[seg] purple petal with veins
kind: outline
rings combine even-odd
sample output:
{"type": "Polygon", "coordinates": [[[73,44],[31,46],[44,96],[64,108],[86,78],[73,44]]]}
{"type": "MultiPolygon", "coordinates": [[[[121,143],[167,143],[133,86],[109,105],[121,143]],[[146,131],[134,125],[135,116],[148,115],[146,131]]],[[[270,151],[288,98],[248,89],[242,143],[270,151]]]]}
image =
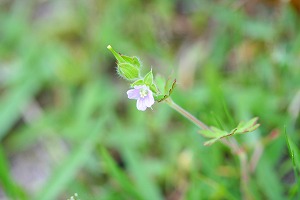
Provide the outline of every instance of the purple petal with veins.
{"type": "Polygon", "coordinates": [[[129,99],[139,99],[140,97],[140,91],[137,89],[130,89],[132,90],[128,90],[127,93],[129,99]]]}
{"type": "Polygon", "coordinates": [[[148,108],[146,107],[150,107],[155,103],[152,91],[150,90],[148,86],[144,85],[140,85],[138,86],[134,86],[134,89],[128,90],[127,93],[129,99],[136,99],[137,101],[136,106],[138,110],[144,111],[148,108]]]}

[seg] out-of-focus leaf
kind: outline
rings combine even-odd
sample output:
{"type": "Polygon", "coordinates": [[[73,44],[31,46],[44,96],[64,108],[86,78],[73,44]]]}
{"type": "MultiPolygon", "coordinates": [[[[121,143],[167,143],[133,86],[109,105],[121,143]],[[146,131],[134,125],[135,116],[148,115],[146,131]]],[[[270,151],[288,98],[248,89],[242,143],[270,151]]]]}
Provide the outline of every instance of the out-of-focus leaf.
{"type": "Polygon", "coordinates": [[[10,175],[9,166],[6,159],[2,148],[0,144],[0,183],[3,188],[5,193],[12,199],[21,199],[19,200],[27,199],[24,193],[15,183],[10,175]]]}
{"type": "Polygon", "coordinates": [[[67,185],[74,177],[77,171],[83,166],[85,162],[89,157],[89,155],[99,140],[99,136],[103,133],[102,129],[107,119],[103,118],[101,120],[94,123],[95,126],[91,132],[86,132],[86,137],[82,142],[61,165],[53,174],[50,179],[39,192],[36,196],[35,200],[41,200],[39,199],[48,200],[56,199],[59,194],[67,185]]]}
{"type": "Polygon", "coordinates": [[[143,163],[136,162],[141,159],[137,157],[139,156],[132,150],[127,148],[125,148],[123,152],[124,152],[124,156],[126,159],[128,163],[129,169],[133,176],[135,180],[137,189],[141,194],[145,200],[151,200],[153,199],[158,200],[163,199],[155,182],[153,181],[146,170],[145,166],[143,166],[143,163]]]}
{"type": "Polygon", "coordinates": [[[143,199],[132,184],[132,183],[129,179],[124,173],[117,165],[114,160],[110,155],[105,148],[102,148],[101,153],[102,159],[103,159],[106,171],[109,175],[116,179],[121,186],[127,194],[128,195],[133,197],[133,199],[138,199],[136,200],[143,199]]]}
{"type": "Polygon", "coordinates": [[[240,122],[240,124],[238,125],[234,134],[241,134],[254,131],[255,130],[261,125],[259,124],[257,124],[258,118],[259,117],[256,117],[247,122],[240,122]]]}
{"type": "Polygon", "coordinates": [[[39,88],[39,84],[37,80],[35,79],[31,79],[26,82],[15,89],[11,91],[8,92],[4,97],[0,99],[0,140],[4,137],[16,121],[20,115],[24,106],[27,104],[34,95],[38,89],[39,88]]]}
{"type": "Polygon", "coordinates": [[[298,151],[296,147],[294,145],[290,140],[286,132],[286,129],[284,130],[286,142],[287,143],[288,151],[292,160],[294,173],[295,177],[295,183],[293,188],[292,189],[292,194],[291,194],[294,198],[297,194],[298,196],[298,200],[300,196],[299,190],[300,188],[300,182],[299,177],[298,170],[295,157],[295,152],[297,152],[298,151]]]}

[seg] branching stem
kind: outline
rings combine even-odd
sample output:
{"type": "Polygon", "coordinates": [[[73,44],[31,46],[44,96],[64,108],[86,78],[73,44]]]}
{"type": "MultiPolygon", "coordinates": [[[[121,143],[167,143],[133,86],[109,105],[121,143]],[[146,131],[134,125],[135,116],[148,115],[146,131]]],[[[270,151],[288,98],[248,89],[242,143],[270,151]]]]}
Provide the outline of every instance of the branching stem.
{"type": "MultiPolygon", "coordinates": [[[[220,140],[222,144],[223,144],[229,148],[230,148],[233,154],[237,155],[240,161],[241,171],[241,190],[243,197],[243,199],[251,199],[251,195],[249,193],[247,189],[247,185],[249,177],[248,163],[247,159],[247,155],[243,148],[240,147],[237,141],[233,138],[228,139],[224,138],[220,140]]],[[[177,104],[169,97],[163,101],[165,102],[172,108],[189,120],[201,129],[209,129],[209,126],[208,126],[204,123],[195,117],[177,104]]]]}

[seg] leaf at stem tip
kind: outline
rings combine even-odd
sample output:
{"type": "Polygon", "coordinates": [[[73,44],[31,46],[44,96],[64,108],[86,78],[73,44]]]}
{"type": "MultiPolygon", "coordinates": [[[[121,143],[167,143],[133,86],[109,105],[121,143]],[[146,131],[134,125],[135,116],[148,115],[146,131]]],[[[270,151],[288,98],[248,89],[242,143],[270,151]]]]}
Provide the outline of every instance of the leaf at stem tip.
{"type": "Polygon", "coordinates": [[[207,146],[211,145],[217,141],[223,138],[231,136],[238,134],[242,134],[256,130],[260,125],[261,124],[257,124],[258,118],[259,117],[255,117],[247,122],[240,122],[237,127],[233,129],[229,132],[222,130],[219,129],[215,127],[210,127],[210,129],[202,130],[199,131],[199,133],[205,137],[210,138],[212,138],[211,139],[205,142],[204,145],[207,146]]]}

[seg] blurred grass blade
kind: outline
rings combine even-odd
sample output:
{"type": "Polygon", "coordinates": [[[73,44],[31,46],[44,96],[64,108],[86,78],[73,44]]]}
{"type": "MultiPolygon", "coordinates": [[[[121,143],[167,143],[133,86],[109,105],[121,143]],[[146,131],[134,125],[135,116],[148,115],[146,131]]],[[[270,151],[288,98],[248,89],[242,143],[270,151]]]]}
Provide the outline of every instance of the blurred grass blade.
{"type": "Polygon", "coordinates": [[[139,193],[133,185],[132,183],[129,179],[124,173],[117,165],[114,160],[107,151],[104,147],[101,150],[101,155],[105,165],[105,169],[108,174],[116,180],[128,195],[132,196],[133,199],[138,199],[142,200],[143,198],[141,197],[139,193]]]}
{"type": "Polygon", "coordinates": [[[266,195],[266,199],[279,200],[285,199],[283,197],[283,190],[280,179],[277,175],[277,173],[274,169],[274,166],[272,166],[271,162],[265,155],[260,161],[257,168],[256,173],[257,180],[257,184],[259,184],[260,188],[264,193],[266,195]]]}
{"type": "Polygon", "coordinates": [[[56,199],[59,194],[75,176],[77,171],[81,168],[89,157],[89,155],[94,148],[98,141],[100,136],[104,132],[100,130],[102,130],[106,120],[102,119],[98,122],[95,122],[95,126],[91,133],[86,132],[86,137],[78,147],[73,149],[75,150],[71,154],[53,174],[49,181],[47,182],[37,195],[35,199],[38,200],[49,200],[56,199]]]}
{"type": "Polygon", "coordinates": [[[229,122],[231,127],[234,127],[235,125],[235,121],[232,115],[233,114],[230,114],[228,106],[225,100],[225,99],[224,95],[221,95],[221,99],[223,108],[226,116],[229,122]]]}
{"type": "Polygon", "coordinates": [[[295,158],[295,152],[292,146],[286,131],[286,127],[284,127],[284,132],[287,145],[289,154],[292,160],[293,165],[293,169],[295,178],[295,184],[293,189],[294,191],[292,192],[297,194],[290,194],[293,196],[298,195],[298,200],[300,195],[299,193],[300,183],[299,176],[296,163],[295,158]]]}
{"type": "Polygon", "coordinates": [[[138,189],[145,200],[154,200],[152,199],[158,200],[163,199],[156,184],[153,181],[147,172],[146,169],[143,165],[143,164],[139,162],[141,160],[134,151],[129,148],[124,148],[123,150],[124,154],[123,154],[128,164],[129,169],[135,180],[137,189],[138,189]]]}
{"type": "Polygon", "coordinates": [[[219,119],[213,111],[212,110],[211,115],[215,120],[216,123],[218,127],[216,127],[222,130],[224,130],[224,127],[219,119]]]}
{"type": "Polygon", "coordinates": [[[2,146],[0,146],[0,183],[6,194],[12,199],[18,199],[23,200],[27,199],[25,196],[24,192],[18,187],[10,175],[9,166],[6,158],[3,151],[2,146]]]}
{"type": "Polygon", "coordinates": [[[0,141],[6,135],[9,130],[14,124],[18,118],[22,110],[22,107],[24,107],[34,95],[37,90],[39,85],[35,79],[30,79],[25,82],[16,89],[11,91],[4,96],[4,98],[0,99],[0,111],[1,109],[0,116],[0,141]]]}

